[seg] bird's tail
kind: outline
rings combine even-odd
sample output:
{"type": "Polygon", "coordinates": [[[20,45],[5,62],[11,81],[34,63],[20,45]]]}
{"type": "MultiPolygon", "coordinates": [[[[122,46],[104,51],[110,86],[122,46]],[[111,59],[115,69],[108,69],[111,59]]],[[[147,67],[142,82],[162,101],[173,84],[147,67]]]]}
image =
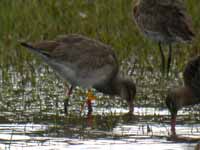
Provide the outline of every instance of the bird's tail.
{"type": "Polygon", "coordinates": [[[34,52],[44,57],[50,57],[50,55],[46,52],[44,52],[46,51],[42,49],[34,46],[25,42],[20,42],[20,44],[24,47],[25,47],[34,52]]]}
{"type": "Polygon", "coordinates": [[[39,49],[33,46],[32,45],[25,42],[20,42],[20,43],[22,46],[27,48],[31,50],[40,52],[42,50],[40,49],[39,49]]]}

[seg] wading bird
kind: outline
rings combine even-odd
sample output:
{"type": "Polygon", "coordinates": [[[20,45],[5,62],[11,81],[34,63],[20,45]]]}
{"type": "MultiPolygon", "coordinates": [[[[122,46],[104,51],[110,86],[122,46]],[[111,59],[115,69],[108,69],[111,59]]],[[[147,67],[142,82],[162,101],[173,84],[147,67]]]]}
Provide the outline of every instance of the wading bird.
{"type": "MultiPolygon", "coordinates": [[[[44,41],[33,44],[22,42],[21,45],[27,48],[33,52],[37,54],[50,66],[55,70],[60,77],[71,84],[71,87],[67,95],[69,97],[72,91],[74,86],[81,86],[85,88],[95,88],[96,90],[105,94],[114,95],[120,96],[127,101],[129,108],[129,113],[133,113],[133,101],[136,93],[136,89],[135,85],[132,81],[127,79],[123,79],[119,74],[119,68],[118,61],[114,52],[111,47],[98,41],[91,39],[81,35],[74,34],[63,36],[51,41],[44,41]]],[[[65,112],[67,103],[65,101],[65,112]]]]}
{"type": "Polygon", "coordinates": [[[185,68],[183,75],[184,81],[184,87],[179,88],[170,90],[166,98],[166,104],[171,114],[171,128],[172,136],[176,136],[175,125],[176,127],[176,119],[178,110],[185,106],[194,105],[200,103],[200,56],[198,56],[189,61],[185,68]]]}
{"type": "Polygon", "coordinates": [[[187,14],[186,9],[182,0],[135,0],[137,1],[134,6],[133,10],[133,14],[135,22],[142,33],[147,37],[158,43],[159,48],[161,56],[162,68],[162,72],[164,76],[165,72],[165,68],[166,70],[165,61],[165,56],[162,48],[162,44],[165,44],[169,46],[168,58],[167,63],[167,76],[169,72],[172,56],[172,45],[173,43],[182,42],[189,42],[193,39],[194,35],[193,29],[192,28],[192,24],[191,17],[187,14]]]}

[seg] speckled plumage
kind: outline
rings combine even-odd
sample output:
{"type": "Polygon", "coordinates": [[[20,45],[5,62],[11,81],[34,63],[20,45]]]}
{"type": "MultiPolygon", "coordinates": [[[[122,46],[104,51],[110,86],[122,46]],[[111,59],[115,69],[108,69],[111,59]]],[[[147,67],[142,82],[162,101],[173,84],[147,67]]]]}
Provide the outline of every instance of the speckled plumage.
{"type": "Polygon", "coordinates": [[[169,46],[168,62],[167,67],[167,74],[169,71],[171,62],[172,48],[171,44],[178,42],[189,42],[193,39],[194,35],[194,32],[192,28],[192,20],[190,16],[188,15],[184,4],[182,0],[138,0],[135,5],[133,10],[133,14],[135,22],[142,33],[147,37],[155,41],[159,44],[159,48],[161,53],[162,63],[162,68],[164,73],[165,71],[165,58],[164,53],[162,49],[161,44],[168,44],[169,46]]]}
{"type": "Polygon", "coordinates": [[[134,19],[142,33],[148,37],[156,41],[156,42],[167,43],[167,44],[175,42],[180,42],[191,41],[194,35],[193,29],[192,28],[192,24],[191,17],[186,13],[186,9],[182,1],[180,0],[140,0],[140,2],[138,2],[134,8],[134,19]]]}
{"type": "Polygon", "coordinates": [[[133,101],[136,92],[136,88],[133,82],[129,80],[120,77],[118,71],[119,70],[118,61],[114,52],[111,47],[96,40],[91,39],[81,35],[74,34],[63,36],[51,41],[44,41],[33,44],[29,44],[22,42],[21,44],[42,57],[44,61],[52,67],[57,73],[62,78],[74,86],[81,86],[87,88],[94,88],[103,93],[113,95],[117,95],[127,100],[129,107],[129,111],[132,112],[133,110],[133,101]]]}

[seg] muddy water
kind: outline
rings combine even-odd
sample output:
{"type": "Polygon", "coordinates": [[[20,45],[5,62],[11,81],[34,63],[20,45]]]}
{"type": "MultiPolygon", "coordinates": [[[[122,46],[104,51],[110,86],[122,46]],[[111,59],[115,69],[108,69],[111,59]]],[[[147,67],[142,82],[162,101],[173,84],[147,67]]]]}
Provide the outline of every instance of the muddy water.
{"type": "MultiPolygon", "coordinates": [[[[94,110],[94,118],[93,124],[82,126],[86,120],[82,119],[85,116],[80,116],[61,123],[53,123],[50,121],[46,120],[46,122],[41,124],[31,123],[4,123],[1,120],[0,129],[0,150],[8,149],[15,150],[36,150],[40,149],[47,150],[65,150],[69,149],[80,150],[91,150],[95,149],[102,150],[119,150],[124,149],[129,150],[150,150],[148,149],[157,150],[193,150],[198,141],[192,142],[176,142],[168,140],[170,128],[169,125],[169,121],[167,117],[169,111],[150,108],[135,108],[135,118],[124,121],[125,119],[119,114],[126,112],[126,110],[118,109],[107,110],[104,108],[94,110]],[[111,122],[115,122],[115,124],[108,124],[110,118],[101,118],[100,122],[95,116],[102,116],[102,112],[104,113],[115,112],[115,116],[111,117],[111,122]],[[161,115],[154,119],[150,119],[153,115],[161,115]],[[104,128],[103,123],[107,124],[108,128],[104,128]],[[149,117],[143,117],[145,116],[151,116],[149,117]]],[[[177,135],[192,138],[200,138],[200,124],[187,121],[187,124],[178,120],[177,128],[177,135]]],[[[187,115],[187,113],[185,114],[180,112],[179,115],[187,115]]],[[[65,120],[65,118],[59,118],[65,120]]]]}

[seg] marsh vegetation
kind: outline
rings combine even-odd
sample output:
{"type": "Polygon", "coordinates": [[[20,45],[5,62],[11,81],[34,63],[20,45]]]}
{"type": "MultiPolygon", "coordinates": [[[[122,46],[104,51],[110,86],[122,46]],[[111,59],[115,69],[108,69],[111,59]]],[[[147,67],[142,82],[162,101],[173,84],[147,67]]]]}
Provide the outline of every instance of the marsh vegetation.
{"type": "MultiPolygon", "coordinates": [[[[67,141],[64,138],[75,139],[96,139],[103,138],[111,140],[118,139],[118,143],[124,144],[122,139],[126,135],[126,139],[134,139],[136,135],[144,136],[144,132],[139,127],[143,125],[146,131],[147,124],[153,127],[159,124],[165,130],[160,130],[155,134],[168,136],[168,129],[169,117],[168,111],[162,114],[162,111],[166,111],[166,107],[164,103],[164,98],[168,89],[182,85],[182,71],[188,59],[200,53],[199,45],[200,35],[200,17],[199,13],[200,3],[198,0],[190,0],[186,1],[188,10],[192,16],[196,37],[194,41],[190,44],[182,44],[174,45],[173,60],[170,75],[168,79],[163,78],[160,69],[160,56],[157,45],[153,42],[144,38],[139,32],[133,21],[132,14],[132,0],[62,0],[58,1],[54,0],[1,0],[0,3],[0,122],[2,125],[0,131],[0,146],[5,147],[12,140],[10,135],[8,139],[3,138],[3,133],[5,129],[3,124],[9,125],[18,124],[12,128],[8,127],[7,134],[11,135],[19,133],[19,135],[24,134],[24,130],[14,129],[22,123],[25,130],[26,123],[50,125],[36,132],[29,130],[27,137],[41,136],[42,137],[55,137],[52,143],[58,142],[57,137],[63,137],[63,141],[67,141]],[[121,67],[121,74],[132,79],[137,84],[137,94],[135,102],[136,110],[136,119],[131,121],[122,115],[127,111],[127,105],[118,98],[110,97],[101,94],[94,91],[97,98],[93,106],[94,107],[93,126],[88,129],[88,125],[86,119],[86,112],[80,112],[80,108],[84,103],[86,97],[84,89],[77,87],[70,99],[69,116],[65,117],[63,113],[64,85],[51,68],[45,64],[39,58],[20,46],[18,41],[38,41],[44,39],[52,39],[59,35],[67,34],[76,33],[85,35],[89,37],[97,39],[113,47],[118,57],[121,67]],[[138,128],[134,127],[138,132],[128,132],[126,126],[129,125],[138,125],[138,128]],[[125,125],[125,131],[131,134],[126,134],[121,131],[116,134],[112,133],[121,127],[122,131],[125,125]]],[[[195,135],[199,136],[199,125],[200,121],[199,108],[198,107],[184,109],[178,119],[178,123],[182,125],[187,122],[187,131],[183,129],[183,134],[195,135]]],[[[25,143],[30,143],[31,140],[24,139],[25,143]]],[[[100,141],[100,145],[105,142],[100,141]]],[[[78,144],[78,141],[74,141],[78,144]]]]}

